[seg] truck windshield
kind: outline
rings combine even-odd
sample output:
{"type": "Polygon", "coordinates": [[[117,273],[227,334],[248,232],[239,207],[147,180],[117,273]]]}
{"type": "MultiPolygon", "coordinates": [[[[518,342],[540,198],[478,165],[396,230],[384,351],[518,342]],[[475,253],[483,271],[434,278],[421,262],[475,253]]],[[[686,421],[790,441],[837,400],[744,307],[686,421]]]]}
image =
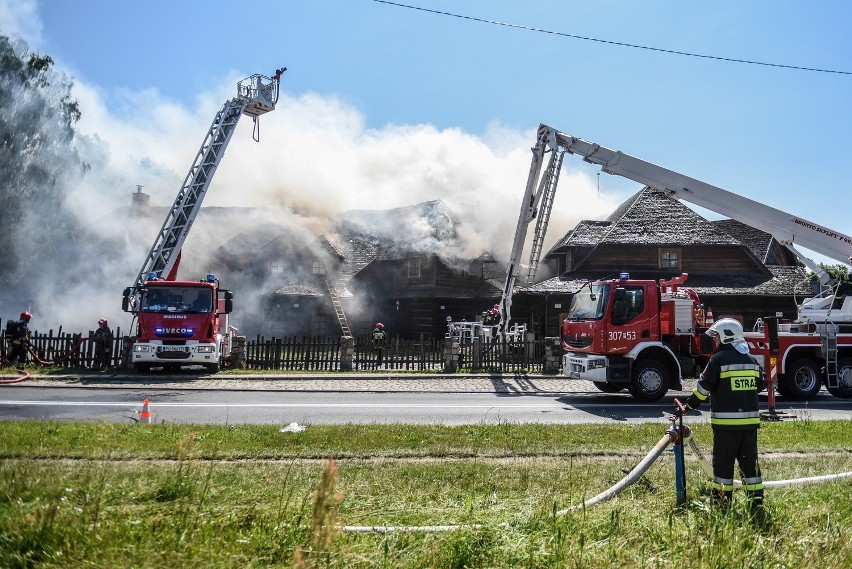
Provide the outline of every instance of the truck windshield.
{"type": "Polygon", "coordinates": [[[588,320],[598,320],[603,318],[608,298],[610,287],[607,285],[598,285],[592,284],[588,288],[584,288],[572,296],[571,304],[566,319],[575,321],[588,320]]]}
{"type": "Polygon", "coordinates": [[[210,313],[212,305],[212,289],[205,287],[177,286],[159,286],[144,289],[142,300],[142,311],[160,313],[170,312],[191,313],[210,313]]]}

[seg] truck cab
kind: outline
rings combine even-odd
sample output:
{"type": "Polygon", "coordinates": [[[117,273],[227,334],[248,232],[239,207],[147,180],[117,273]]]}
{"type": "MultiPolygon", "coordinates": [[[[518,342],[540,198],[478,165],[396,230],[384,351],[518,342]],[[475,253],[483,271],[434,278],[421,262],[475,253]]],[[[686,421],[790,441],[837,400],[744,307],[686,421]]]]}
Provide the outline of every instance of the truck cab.
{"type": "Polygon", "coordinates": [[[124,291],[123,309],[137,316],[137,332],[131,355],[133,367],[138,371],[147,371],[156,366],[161,366],[166,370],[176,370],[185,365],[199,365],[212,372],[218,371],[229,351],[229,337],[227,333],[227,315],[232,311],[232,295],[230,291],[220,289],[214,275],[209,275],[205,281],[171,281],[153,278],[148,280],[140,287],[130,287],[124,291]]]}
{"type": "Polygon", "coordinates": [[[566,317],[562,324],[563,372],[568,378],[591,380],[600,391],[614,393],[626,388],[636,398],[643,401],[657,401],[672,388],[681,389],[681,378],[694,372],[710,350],[709,344],[702,346],[695,315],[699,300],[693,291],[677,287],[686,279],[685,274],[671,281],[631,280],[626,273],[618,279],[589,282],[574,294],[566,317]]]}

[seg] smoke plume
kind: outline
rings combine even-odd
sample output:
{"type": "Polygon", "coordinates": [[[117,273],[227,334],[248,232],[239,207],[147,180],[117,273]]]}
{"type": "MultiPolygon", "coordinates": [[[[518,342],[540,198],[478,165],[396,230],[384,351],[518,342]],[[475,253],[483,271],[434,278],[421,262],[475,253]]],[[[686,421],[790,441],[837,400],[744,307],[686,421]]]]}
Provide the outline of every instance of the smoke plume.
{"type": "MultiPolygon", "coordinates": [[[[205,210],[185,243],[181,278],[195,278],[216,270],[214,253],[240,240],[258,247],[278,237],[302,247],[332,230],[346,211],[397,208],[440,199],[459,221],[452,251],[442,250],[441,255],[473,258],[485,251],[506,262],[521,206],[537,124],[521,132],[495,122],[480,135],[454,128],[440,130],[429,124],[389,125],[379,129],[367,128],[362,112],[332,95],[288,93],[285,75],[277,110],[260,118],[260,143],[252,141],[253,122],[244,116],[234,135],[204,201],[205,210]]],[[[99,316],[125,328],[131,319],[120,310],[121,290],[132,283],[218,109],[236,94],[236,83],[246,75],[231,71],[210,92],[198,93],[190,108],[163,98],[155,90],[106,92],[99,87],[75,82],[53,68],[57,89],[41,91],[49,107],[59,109],[68,95],[79,103],[80,119],[67,139],[55,142],[39,162],[42,179],[52,181],[47,192],[43,187],[24,208],[11,248],[17,259],[37,259],[1,282],[0,318],[16,317],[23,308],[34,312],[33,327],[41,331],[61,326],[74,331],[93,329],[99,316]],[[142,184],[153,207],[147,215],[133,215],[130,195],[142,184]]],[[[545,246],[552,244],[581,219],[605,217],[617,204],[598,198],[591,178],[568,167],[562,175],[545,246]]],[[[412,219],[407,237],[422,247],[447,248],[436,241],[428,219],[412,219]]],[[[14,133],[24,129],[24,115],[3,106],[2,119],[14,133]]],[[[260,298],[265,290],[239,291],[239,298],[260,298]]],[[[13,190],[3,176],[0,198],[7,199],[13,190]]],[[[47,121],[36,126],[45,137],[53,127],[47,121]]],[[[274,274],[262,286],[276,289],[274,274]]]]}

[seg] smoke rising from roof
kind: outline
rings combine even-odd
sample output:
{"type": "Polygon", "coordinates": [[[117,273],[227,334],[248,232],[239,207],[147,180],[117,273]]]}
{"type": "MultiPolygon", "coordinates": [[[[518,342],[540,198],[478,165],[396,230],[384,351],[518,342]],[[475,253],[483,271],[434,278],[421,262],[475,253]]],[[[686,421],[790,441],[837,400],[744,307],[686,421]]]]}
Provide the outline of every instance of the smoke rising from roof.
{"type": "MultiPolygon", "coordinates": [[[[257,209],[230,216],[215,216],[193,228],[184,250],[184,263],[203,276],[208,253],[227,243],[230,238],[260,225],[283,227],[306,242],[333,229],[344,211],[396,208],[441,199],[458,219],[458,255],[472,258],[487,250],[503,263],[507,260],[520,210],[537,124],[522,132],[494,123],[481,135],[454,129],[440,130],[428,124],[391,125],[371,130],[359,110],[335,96],[288,93],[285,75],[277,110],[260,118],[260,144],[252,142],[252,121],[245,116],[236,130],[203,205],[257,209]]],[[[231,70],[214,90],[198,94],[192,109],[168,100],[155,90],[104,92],[97,86],[75,83],[72,90],[82,114],[72,149],[91,167],[83,177],[54,173],[65,185],[60,216],[70,231],[60,242],[39,244],[59,252],[71,246],[72,252],[52,255],[46,266],[32,267],[18,289],[0,293],[0,316],[7,318],[28,307],[34,311],[34,328],[91,329],[102,315],[126,329],[130,317],[120,310],[120,292],[133,281],[163,220],[130,217],[130,199],[138,183],[151,195],[151,205],[170,206],[218,109],[236,93],[236,83],[246,75],[231,70]]],[[[582,219],[604,217],[618,202],[598,199],[592,178],[568,166],[562,175],[544,250],[582,219]]],[[[417,219],[409,226],[410,238],[428,244],[435,234],[425,219],[417,219]]]]}

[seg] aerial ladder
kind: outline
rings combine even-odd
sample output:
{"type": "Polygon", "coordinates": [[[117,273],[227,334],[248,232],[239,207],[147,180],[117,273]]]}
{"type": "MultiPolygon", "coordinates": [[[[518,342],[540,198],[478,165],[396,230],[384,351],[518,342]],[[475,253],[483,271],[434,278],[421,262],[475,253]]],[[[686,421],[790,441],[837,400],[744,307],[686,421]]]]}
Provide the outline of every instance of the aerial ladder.
{"type": "Polygon", "coordinates": [[[287,68],[279,68],[272,78],[257,73],[237,83],[237,96],[225,102],[216,114],[200,148],[133,285],[123,291],[122,310],[132,313],[136,322],[136,332],[131,349],[129,363],[143,373],[158,365],[168,372],[184,365],[201,365],[213,373],[231,362],[231,336],[235,329],[228,324],[228,315],[233,309],[233,296],[230,290],[222,289],[212,273],[203,281],[177,281],[177,272],[182,247],[196,218],[216,170],[241,117],[246,114],[254,119],[254,140],[259,141],[258,117],[273,110],[278,100],[280,78],[287,68]]]}
{"type": "MultiPolygon", "coordinates": [[[[510,331],[512,296],[515,285],[524,268],[521,262],[530,223],[536,220],[524,283],[531,283],[535,277],[539,264],[560,173],[565,150],[559,147],[555,131],[541,124],[538,130],[536,144],[532,149],[533,157],[521,207],[499,307],[500,317],[498,327],[498,334],[505,338],[510,331]],[[545,158],[548,162],[545,168],[545,158]]],[[[517,336],[519,328],[515,326],[513,335],[517,336]]]]}
{"type": "MultiPolygon", "coordinates": [[[[566,134],[541,123],[538,129],[529,175],[519,217],[500,304],[500,329],[504,334],[510,324],[513,289],[523,268],[520,263],[529,225],[533,219],[537,219],[526,274],[526,283],[531,283],[537,271],[563,159],[564,153],[580,155],[586,162],[601,166],[602,171],[623,177],[666,192],[674,199],[684,200],[768,233],[789,250],[807,267],[816,274],[825,288],[830,288],[830,275],[798,248],[799,246],[845,264],[852,262],[852,237],[723,189],[621,152],[566,134]],[[544,167],[546,154],[550,159],[544,167]]],[[[830,311],[831,295],[826,294],[804,302],[800,307],[812,321],[821,317],[823,312],[830,311]]]]}
{"type": "MultiPolygon", "coordinates": [[[[852,264],[852,237],[840,232],[685,175],[619,151],[613,150],[562,132],[543,124],[539,127],[524,205],[529,213],[537,195],[531,192],[532,187],[540,188],[539,193],[552,199],[559,173],[550,168],[541,173],[541,156],[546,150],[552,153],[551,165],[556,154],[570,153],[581,156],[586,162],[600,166],[603,172],[620,176],[667,193],[671,198],[686,201],[768,233],[778,242],[789,250],[807,267],[817,275],[822,286],[821,294],[805,300],[799,304],[797,321],[813,325],[822,341],[822,357],[825,363],[826,384],[830,391],[840,389],[838,365],[839,357],[838,334],[852,325],[852,295],[844,295],[840,283],[832,283],[829,273],[802,252],[799,246],[844,264],[852,264]]],[[[507,305],[511,305],[510,275],[504,295],[507,305]]],[[[524,239],[520,221],[513,256],[520,247],[518,239],[524,239]]],[[[849,333],[843,332],[845,353],[849,353],[849,333]]]]}
{"type": "Polygon", "coordinates": [[[258,117],[274,110],[278,100],[280,78],[287,68],[279,68],[272,78],[259,74],[255,74],[238,82],[236,97],[225,102],[221,109],[217,112],[191,167],[141,268],[134,283],[136,287],[142,286],[151,277],[175,280],[181,249],[201,207],[202,202],[217,168],[240,119],[243,115],[251,116],[255,123],[255,140],[259,140],[258,117]]]}
{"type": "Polygon", "coordinates": [[[610,149],[555,130],[542,124],[540,129],[544,129],[556,139],[556,145],[564,151],[581,156],[585,162],[601,166],[603,172],[621,176],[668,193],[670,197],[692,203],[768,233],[789,250],[806,266],[817,274],[824,285],[828,283],[829,275],[816,263],[796,247],[800,246],[844,264],[849,264],[852,253],[852,237],[707,183],[615,150],[610,149]]]}

